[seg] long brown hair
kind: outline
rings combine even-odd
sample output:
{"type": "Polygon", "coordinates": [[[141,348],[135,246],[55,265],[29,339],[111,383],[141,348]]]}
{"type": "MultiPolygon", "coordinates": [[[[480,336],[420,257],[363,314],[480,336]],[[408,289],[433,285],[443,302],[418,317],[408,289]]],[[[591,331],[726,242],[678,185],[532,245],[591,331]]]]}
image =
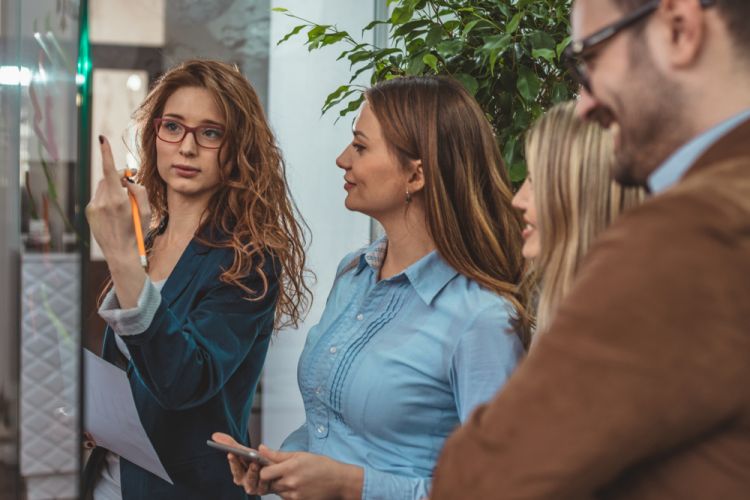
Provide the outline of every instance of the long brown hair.
{"type": "Polygon", "coordinates": [[[171,69],[159,79],[134,115],[140,132],[138,145],[141,162],[137,180],[146,187],[155,222],[165,220],[168,216],[166,185],[160,176],[156,164],[156,135],[154,119],[161,117],[166,101],[177,90],[184,87],[200,87],[210,92],[224,118],[225,139],[218,156],[230,159],[221,168],[221,185],[209,202],[203,222],[196,232],[196,238],[206,245],[233,249],[234,263],[220,275],[221,281],[241,287],[249,300],[260,300],[268,292],[269,284],[264,269],[266,255],[270,255],[279,270],[279,294],[276,311],[275,327],[297,326],[310,303],[311,293],[305,281],[305,234],[294,215],[299,216],[287,189],[284,162],[257,95],[248,81],[235,66],[213,60],[188,60],[171,69]],[[252,272],[258,272],[263,282],[263,290],[250,290],[241,280],[252,272]],[[218,239],[204,237],[217,234],[224,235],[218,239]]]}
{"type": "Polygon", "coordinates": [[[537,331],[542,332],[548,325],[561,300],[571,288],[583,258],[596,238],[618,215],[641,202],[646,194],[639,188],[623,188],[612,180],[611,174],[615,160],[612,134],[596,123],[578,118],[575,113],[576,102],[570,101],[554,106],[533,125],[526,137],[526,156],[537,215],[537,227],[540,239],[540,252],[533,265],[532,280],[538,282],[537,331]]]}
{"type": "Polygon", "coordinates": [[[415,160],[421,160],[425,181],[423,192],[427,227],[439,253],[454,269],[508,300],[515,307],[517,332],[525,346],[529,344],[530,320],[525,308],[526,294],[519,286],[525,270],[522,254],[522,223],[519,213],[511,207],[512,194],[508,175],[490,125],[475,99],[456,81],[447,77],[424,76],[398,78],[378,84],[366,91],[365,96],[382,129],[385,140],[402,165],[415,160]]]}

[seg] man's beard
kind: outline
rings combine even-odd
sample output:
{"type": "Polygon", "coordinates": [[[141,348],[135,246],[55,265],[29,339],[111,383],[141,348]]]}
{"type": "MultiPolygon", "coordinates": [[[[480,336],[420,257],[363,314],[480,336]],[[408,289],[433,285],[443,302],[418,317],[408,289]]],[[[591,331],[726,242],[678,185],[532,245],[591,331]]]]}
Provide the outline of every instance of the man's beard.
{"type": "Polygon", "coordinates": [[[616,152],[616,159],[613,176],[618,183],[624,186],[646,186],[649,176],[684,142],[691,136],[686,131],[689,122],[682,115],[683,92],[679,86],[657,70],[646,47],[641,47],[637,53],[631,52],[631,64],[634,74],[639,75],[636,85],[629,90],[630,102],[626,104],[624,100],[619,100],[618,104],[623,115],[616,118],[617,124],[620,128],[620,144],[616,152]]]}

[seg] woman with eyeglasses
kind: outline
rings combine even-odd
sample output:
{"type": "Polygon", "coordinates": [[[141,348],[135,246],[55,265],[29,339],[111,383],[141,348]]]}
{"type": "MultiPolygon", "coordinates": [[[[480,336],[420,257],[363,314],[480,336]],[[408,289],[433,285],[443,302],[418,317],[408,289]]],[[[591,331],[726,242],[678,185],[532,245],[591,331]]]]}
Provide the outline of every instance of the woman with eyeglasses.
{"type": "Polygon", "coordinates": [[[174,486],[107,450],[95,448],[86,470],[88,493],[95,499],[246,499],[226,470],[226,457],[206,446],[206,439],[218,428],[243,444],[248,442],[247,426],[253,398],[273,330],[281,326],[298,324],[310,298],[304,279],[303,235],[287,192],[283,161],[256,94],[247,79],[233,66],[208,60],[190,60],[162,75],[137,112],[141,166],[132,184],[117,171],[108,140],[100,136],[104,175],[86,211],[92,234],[101,247],[111,275],[111,284],[98,311],[107,323],[102,357],[126,369],[140,419],[174,486]],[[129,194],[136,198],[146,235],[148,266],[143,268],[136,243],[129,194]]]}

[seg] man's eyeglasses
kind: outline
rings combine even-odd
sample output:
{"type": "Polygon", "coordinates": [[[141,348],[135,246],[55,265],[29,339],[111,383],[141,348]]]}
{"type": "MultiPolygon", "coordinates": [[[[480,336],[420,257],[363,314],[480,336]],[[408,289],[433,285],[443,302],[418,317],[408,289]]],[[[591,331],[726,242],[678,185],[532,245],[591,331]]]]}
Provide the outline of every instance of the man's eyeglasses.
{"type": "Polygon", "coordinates": [[[198,145],[207,149],[218,149],[223,144],[224,138],[224,129],[220,127],[209,125],[203,125],[196,127],[190,127],[174,119],[156,118],[154,124],[157,137],[161,140],[170,143],[180,143],[188,133],[192,133],[198,145]]]}
{"type": "MultiPolygon", "coordinates": [[[[600,46],[611,39],[620,32],[642,20],[657,10],[660,4],[660,0],[653,0],[636,9],[621,19],[597,31],[591,35],[579,41],[572,41],[565,50],[564,54],[566,63],[573,77],[587,92],[591,93],[591,86],[587,68],[587,59],[593,49],[600,46]]],[[[715,5],[716,0],[698,0],[703,8],[715,5]]]]}

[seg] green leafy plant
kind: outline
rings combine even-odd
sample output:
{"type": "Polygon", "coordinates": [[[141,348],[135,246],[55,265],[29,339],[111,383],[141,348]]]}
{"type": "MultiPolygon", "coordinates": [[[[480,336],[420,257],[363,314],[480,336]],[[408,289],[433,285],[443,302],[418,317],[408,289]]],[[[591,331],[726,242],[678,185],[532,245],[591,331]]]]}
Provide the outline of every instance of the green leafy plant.
{"type": "Polygon", "coordinates": [[[493,126],[512,180],[520,183],[526,176],[522,137],[528,126],[552,104],[569,99],[574,95],[575,86],[567,76],[562,60],[562,53],[569,40],[569,15],[571,0],[482,0],[464,1],[442,0],[387,0],[392,15],[387,19],[374,21],[363,28],[360,39],[380,25],[388,27],[390,46],[380,47],[358,39],[333,25],[319,24],[299,17],[283,8],[273,9],[303,23],[296,26],[277,43],[283,43],[298,34],[307,34],[305,44],[311,51],[326,46],[344,44],[345,48],[337,58],[349,60],[352,73],[350,80],[329,94],[322,108],[324,113],[338,105],[340,117],[357,110],[362,101],[362,87],[353,83],[362,73],[371,72],[371,84],[403,75],[448,74],[459,80],[475,96],[493,126]]]}

